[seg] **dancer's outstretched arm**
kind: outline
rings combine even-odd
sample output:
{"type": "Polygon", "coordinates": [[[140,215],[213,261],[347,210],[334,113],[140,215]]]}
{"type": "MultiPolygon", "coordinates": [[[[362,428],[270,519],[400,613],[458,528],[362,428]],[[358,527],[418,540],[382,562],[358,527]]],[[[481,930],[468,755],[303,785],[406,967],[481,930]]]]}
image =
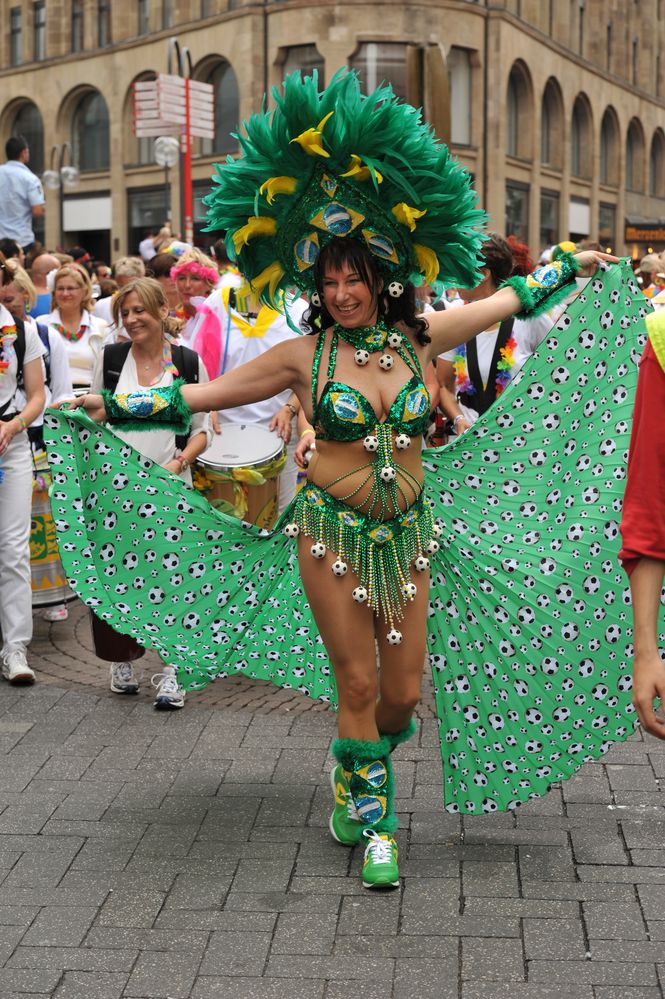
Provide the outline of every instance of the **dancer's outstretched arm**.
{"type": "MultiPolygon", "coordinates": [[[[466,342],[478,334],[515,314],[522,312],[524,308],[524,301],[511,286],[504,286],[492,295],[480,301],[467,304],[464,308],[428,313],[426,317],[432,342],[428,346],[429,357],[433,358],[466,342]]],[[[584,251],[574,256],[576,272],[578,276],[592,276],[601,261],[620,262],[618,257],[595,251],[584,251]]],[[[575,271],[570,268],[570,281],[575,275],[575,271]]]]}

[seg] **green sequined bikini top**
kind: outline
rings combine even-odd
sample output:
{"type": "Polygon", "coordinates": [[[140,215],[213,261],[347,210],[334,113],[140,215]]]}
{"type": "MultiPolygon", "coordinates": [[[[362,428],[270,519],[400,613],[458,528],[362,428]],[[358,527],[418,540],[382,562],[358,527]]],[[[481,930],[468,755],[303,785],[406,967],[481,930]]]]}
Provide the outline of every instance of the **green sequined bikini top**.
{"type": "MultiPolygon", "coordinates": [[[[334,329],[332,335],[326,383],[320,396],[317,400],[319,370],[326,332],[319,334],[313,363],[312,382],[312,420],[318,439],[348,442],[363,438],[374,430],[380,423],[372,406],[358,388],[333,380],[339,339],[338,331],[334,329]]],[[[423,381],[419,363],[412,344],[404,336],[403,345],[394,349],[412,373],[412,378],[401,388],[382,424],[388,425],[397,433],[404,433],[411,437],[422,435],[428,427],[430,407],[429,395],[423,381]]]]}

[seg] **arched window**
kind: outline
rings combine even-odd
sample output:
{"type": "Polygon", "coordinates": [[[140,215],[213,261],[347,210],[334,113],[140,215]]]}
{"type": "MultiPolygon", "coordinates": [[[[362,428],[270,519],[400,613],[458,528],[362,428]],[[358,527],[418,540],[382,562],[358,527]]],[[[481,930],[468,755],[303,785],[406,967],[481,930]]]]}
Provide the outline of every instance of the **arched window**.
{"type": "Polygon", "coordinates": [[[571,175],[583,178],[590,178],[593,150],[590,106],[585,96],[579,94],[575,101],[573,108],[571,127],[571,175]]]}
{"type": "Polygon", "coordinates": [[[651,145],[649,167],[649,195],[661,198],[665,197],[665,135],[661,129],[657,129],[653,136],[651,145]]]}
{"type": "Polygon", "coordinates": [[[25,137],[28,143],[30,154],[29,167],[35,173],[39,175],[44,171],[44,134],[42,116],[38,109],[32,102],[26,101],[18,109],[11,124],[10,135],[21,135],[25,137]]]}
{"type": "Polygon", "coordinates": [[[629,125],[626,142],[626,186],[627,190],[638,192],[644,192],[644,136],[642,128],[637,119],[632,119],[629,125]]]}
{"type": "Polygon", "coordinates": [[[541,163],[558,169],[562,169],[563,129],[563,104],[561,92],[558,83],[551,77],[544,88],[541,111],[541,163]]]}
{"type": "Polygon", "coordinates": [[[125,99],[123,110],[124,156],[124,164],[133,166],[154,164],[154,137],[143,137],[137,138],[134,133],[134,90],[135,84],[156,80],[156,75],[155,71],[148,70],[138,75],[129,86],[125,99]]]}
{"type": "Polygon", "coordinates": [[[619,131],[617,117],[613,108],[607,108],[602,119],[600,135],[600,183],[607,185],[617,185],[619,180],[619,131]]]}
{"type": "Polygon", "coordinates": [[[516,62],[511,69],[508,81],[506,97],[506,116],[507,120],[506,151],[508,155],[530,160],[533,154],[532,147],[533,122],[532,91],[531,80],[526,66],[520,62],[516,62]]]}
{"type": "Polygon", "coordinates": [[[204,75],[197,75],[197,79],[212,84],[214,92],[215,130],[215,139],[202,139],[200,149],[202,155],[210,155],[218,153],[231,153],[237,151],[237,141],[230,134],[239,130],[239,89],[236,75],[231,65],[226,60],[220,60],[204,75]]]}
{"type": "Polygon", "coordinates": [[[109,119],[106,101],[98,91],[89,91],[81,97],[75,108],[72,119],[72,145],[75,164],[83,171],[108,170],[110,162],[109,147],[109,119]]]}

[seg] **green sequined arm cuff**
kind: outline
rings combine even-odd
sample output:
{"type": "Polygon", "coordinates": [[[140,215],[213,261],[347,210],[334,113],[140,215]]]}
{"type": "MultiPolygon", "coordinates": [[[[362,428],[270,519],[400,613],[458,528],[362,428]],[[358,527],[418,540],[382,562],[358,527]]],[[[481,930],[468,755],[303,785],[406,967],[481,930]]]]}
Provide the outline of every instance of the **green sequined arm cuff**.
{"type": "Polygon", "coordinates": [[[578,262],[572,254],[565,252],[556,260],[535,270],[526,277],[515,276],[504,282],[502,287],[510,286],[521,301],[522,310],[514,315],[519,319],[533,318],[549,310],[571,292],[570,284],[579,270],[578,262]]]}
{"type": "Polygon", "coordinates": [[[191,424],[191,411],[184,400],[180,390],[185,381],[179,379],[167,388],[152,388],[139,389],[132,392],[114,395],[108,390],[102,389],[101,393],[104,400],[108,422],[124,430],[134,430],[147,431],[155,428],[156,423],[160,428],[170,430],[177,434],[187,434],[191,424]]]}

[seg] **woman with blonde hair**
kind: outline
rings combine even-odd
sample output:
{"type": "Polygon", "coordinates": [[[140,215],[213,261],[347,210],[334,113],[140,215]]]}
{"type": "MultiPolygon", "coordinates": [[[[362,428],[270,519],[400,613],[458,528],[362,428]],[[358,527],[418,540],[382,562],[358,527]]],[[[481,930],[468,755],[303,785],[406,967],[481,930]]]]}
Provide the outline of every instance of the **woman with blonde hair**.
{"type": "MultiPolygon", "coordinates": [[[[159,282],[151,278],[139,278],[124,286],[114,297],[112,314],[115,326],[124,329],[130,341],[106,345],[98,357],[92,379],[92,391],[108,390],[127,393],[146,388],[168,388],[178,376],[191,383],[208,382],[208,377],[203,363],[193,351],[174,342],[180,324],[170,317],[166,297],[159,282]]],[[[123,441],[191,486],[190,466],[211,442],[208,414],[203,412],[193,420],[189,434],[180,436],[167,429],[156,429],[149,432],[124,431],[117,435],[123,441]]],[[[139,689],[130,662],[144,653],[133,640],[115,634],[105,623],[93,618],[93,631],[97,656],[111,662],[111,691],[122,694],[136,693],[139,689]]],[[[170,709],[183,707],[184,691],[178,686],[173,668],[165,667],[164,672],[152,678],[157,690],[156,707],[170,709]]]]}
{"type": "Polygon", "coordinates": [[[107,326],[105,322],[92,314],[94,303],[91,280],[86,271],[75,263],[62,265],[54,276],[51,313],[36,318],[45,324],[59,336],[66,349],[73,388],[90,388],[93,367],[107,332],[107,326]]]}

